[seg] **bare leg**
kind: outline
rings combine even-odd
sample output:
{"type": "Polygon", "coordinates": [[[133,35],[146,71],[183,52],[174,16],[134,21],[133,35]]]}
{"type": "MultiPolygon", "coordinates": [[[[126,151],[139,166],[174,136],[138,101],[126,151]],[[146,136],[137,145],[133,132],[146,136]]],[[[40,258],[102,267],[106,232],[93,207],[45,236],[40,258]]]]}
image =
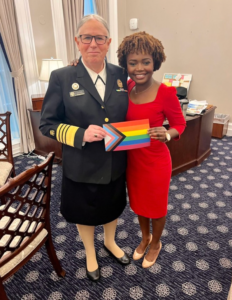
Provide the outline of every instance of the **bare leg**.
{"type": "Polygon", "coordinates": [[[162,234],[165,224],[166,220],[166,216],[163,217],[158,219],[152,219],[153,237],[152,241],[149,248],[148,252],[145,257],[147,261],[148,261],[152,262],[155,258],[157,255],[157,251],[160,247],[160,238],[162,234]]]}
{"type": "Polygon", "coordinates": [[[145,250],[148,245],[148,244],[150,240],[150,219],[145,217],[141,216],[138,215],[138,218],[140,226],[142,233],[142,239],[139,245],[136,249],[136,251],[140,254],[144,253],[145,250]]]}
{"type": "Polygon", "coordinates": [[[113,221],[104,225],[103,224],[104,230],[104,243],[107,248],[113,253],[113,255],[119,258],[123,257],[124,253],[124,251],[118,247],[118,246],[115,241],[115,235],[117,224],[117,219],[113,221]]]}
{"type": "Polygon", "coordinates": [[[85,248],[86,254],[86,259],[87,269],[90,273],[91,272],[95,271],[98,267],[98,265],[96,257],[96,253],[94,243],[94,232],[95,228],[94,226],[80,225],[78,224],[76,225],[82,240],[85,248]]]}

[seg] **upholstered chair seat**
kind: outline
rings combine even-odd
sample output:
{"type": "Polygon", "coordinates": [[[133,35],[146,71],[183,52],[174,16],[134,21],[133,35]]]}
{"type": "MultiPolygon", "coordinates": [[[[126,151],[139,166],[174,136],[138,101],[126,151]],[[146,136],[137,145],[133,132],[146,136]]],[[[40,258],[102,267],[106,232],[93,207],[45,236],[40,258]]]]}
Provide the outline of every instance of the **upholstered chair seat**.
{"type": "Polygon", "coordinates": [[[54,153],[50,153],[47,159],[39,165],[35,165],[31,168],[23,172],[17,176],[8,180],[0,189],[0,300],[9,300],[5,292],[3,282],[13,275],[16,272],[26,263],[30,260],[33,255],[45,244],[51,262],[58,276],[65,277],[65,272],[62,268],[56,254],[53,244],[50,225],[50,205],[51,183],[52,165],[54,157],[54,153]]]}
{"type": "MultiPolygon", "coordinates": [[[[20,251],[20,253],[7,263],[3,265],[0,269],[0,276],[3,277],[23,261],[27,256],[31,254],[32,251],[36,249],[36,248],[47,235],[48,231],[44,228],[40,233],[24,250],[20,251]]],[[[20,232],[27,232],[28,227],[29,221],[27,220],[22,223],[18,218],[14,219],[13,216],[16,211],[16,209],[10,206],[7,212],[12,213],[12,217],[7,216],[3,217],[0,221],[0,229],[6,228],[8,223],[12,222],[9,228],[13,233],[20,225],[20,232]]],[[[11,236],[10,234],[5,234],[0,241],[0,246],[3,247],[7,245],[8,241],[11,236]]],[[[15,248],[20,241],[21,240],[20,236],[16,236],[11,243],[11,248],[15,248]]],[[[6,251],[0,260],[0,263],[4,261],[13,251],[6,251]]],[[[37,224],[34,224],[29,228],[28,233],[32,233],[34,228],[37,224]]],[[[5,205],[0,205],[0,211],[3,211],[5,209],[5,205]]],[[[27,238],[26,236],[21,243],[26,242],[27,238]]],[[[23,211],[18,213],[23,216],[23,211]]]]}
{"type": "Polygon", "coordinates": [[[2,187],[10,176],[13,168],[13,165],[11,163],[3,161],[0,161],[0,187],[2,187]]]}

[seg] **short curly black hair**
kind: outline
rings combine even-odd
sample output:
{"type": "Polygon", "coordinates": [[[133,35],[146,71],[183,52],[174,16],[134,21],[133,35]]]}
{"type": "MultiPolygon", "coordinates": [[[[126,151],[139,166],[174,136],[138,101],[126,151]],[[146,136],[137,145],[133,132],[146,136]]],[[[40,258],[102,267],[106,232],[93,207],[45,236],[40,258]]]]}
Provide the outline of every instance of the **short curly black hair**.
{"type": "Polygon", "coordinates": [[[165,61],[166,57],[162,43],[157,39],[150,35],[144,31],[142,32],[138,32],[125,37],[119,46],[117,51],[118,55],[118,61],[120,66],[127,70],[127,56],[132,53],[139,53],[148,54],[152,56],[153,57],[154,67],[154,71],[159,70],[161,64],[165,61]]]}

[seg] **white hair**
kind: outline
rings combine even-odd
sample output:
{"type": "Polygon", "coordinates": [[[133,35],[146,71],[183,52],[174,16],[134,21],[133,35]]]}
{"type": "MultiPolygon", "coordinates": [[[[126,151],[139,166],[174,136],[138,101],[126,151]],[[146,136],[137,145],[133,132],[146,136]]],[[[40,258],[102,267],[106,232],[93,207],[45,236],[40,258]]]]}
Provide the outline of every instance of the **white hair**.
{"type": "Polygon", "coordinates": [[[106,29],[108,33],[108,35],[110,35],[109,28],[107,23],[105,19],[104,20],[101,16],[94,14],[89,14],[91,15],[87,15],[83,17],[77,26],[76,35],[74,36],[78,37],[80,28],[87,22],[91,20],[96,20],[102,24],[103,24],[103,25],[106,29]]]}

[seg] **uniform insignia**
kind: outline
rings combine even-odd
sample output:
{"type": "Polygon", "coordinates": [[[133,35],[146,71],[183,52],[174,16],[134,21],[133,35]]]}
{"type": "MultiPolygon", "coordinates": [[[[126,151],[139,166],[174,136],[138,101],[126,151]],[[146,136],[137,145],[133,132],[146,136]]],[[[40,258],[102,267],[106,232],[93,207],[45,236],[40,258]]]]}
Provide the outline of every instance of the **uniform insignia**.
{"type": "Polygon", "coordinates": [[[69,93],[70,95],[70,97],[74,97],[84,95],[85,93],[85,91],[84,90],[81,90],[77,91],[73,91],[69,93]]]}
{"type": "Polygon", "coordinates": [[[117,92],[128,92],[128,90],[124,90],[123,88],[119,88],[121,89],[116,89],[117,92]]]}
{"type": "Polygon", "coordinates": [[[77,131],[80,128],[78,127],[66,124],[61,123],[58,127],[57,129],[57,133],[56,135],[57,141],[68,145],[74,147],[75,136],[77,131]]]}
{"type": "Polygon", "coordinates": [[[72,86],[73,91],[74,90],[78,90],[79,88],[79,84],[77,83],[73,83],[72,86]]]}
{"type": "Polygon", "coordinates": [[[128,91],[123,88],[123,84],[121,80],[119,79],[117,80],[117,84],[119,88],[120,89],[116,89],[117,92],[126,92],[128,91]]]}
{"type": "Polygon", "coordinates": [[[50,134],[51,136],[55,136],[55,131],[54,130],[50,130],[50,134]]]}
{"type": "Polygon", "coordinates": [[[121,80],[119,78],[117,81],[117,84],[119,88],[123,88],[123,85],[121,80]]]}

